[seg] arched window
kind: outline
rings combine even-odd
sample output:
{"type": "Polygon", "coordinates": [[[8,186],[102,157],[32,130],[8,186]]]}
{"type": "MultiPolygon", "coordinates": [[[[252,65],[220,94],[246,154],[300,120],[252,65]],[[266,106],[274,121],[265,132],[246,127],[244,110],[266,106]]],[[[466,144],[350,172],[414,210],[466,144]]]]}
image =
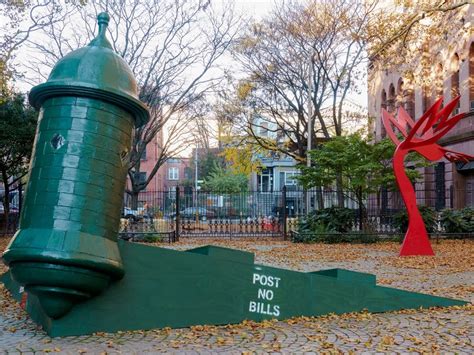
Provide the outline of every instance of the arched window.
{"type": "Polygon", "coordinates": [[[474,111],[474,42],[470,44],[469,57],[469,93],[470,111],[474,111]]]}
{"type": "Polygon", "coordinates": [[[396,103],[396,107],[404,106],[404,82],[402,78],[399,78],[397,85],[396,103]]]}
{"type": "MultiPolygon", "coordinates": [[[[387,110],[387,95],[385,90],[382,90],[381,99],[381,108],[387,110]]],[[[380,121],[380,128],[381,126],[380,133],[382,139],[386,137],[386,129],[381,119],[380,121]]]]}
{"type": "Polygon", "coordinates": [[[381,99],[381,106],[383,109],[387,109],[387,95],[385,90],[382,90],[381,99]]]}
{"type": "MultiPolygon", "coordinates": [[[[460,95],[460,91],[459,84],[460,80],[459,73],[459,56],[456,52],[452,58],[451,65],[451,99],[453,99],[458,96],[460,95]]],[[[458,101],[458,105],[453,112],[453,115],[459,113],[459,108],[460,106],[458,101]]]]}
{"type": "Polygon", "coordinates": [[[387,111],[393,114],[395,110],[395,105],[396,99],[395,88],[392,82],[389,87],[389,91],[387,103],[387,111]]]}

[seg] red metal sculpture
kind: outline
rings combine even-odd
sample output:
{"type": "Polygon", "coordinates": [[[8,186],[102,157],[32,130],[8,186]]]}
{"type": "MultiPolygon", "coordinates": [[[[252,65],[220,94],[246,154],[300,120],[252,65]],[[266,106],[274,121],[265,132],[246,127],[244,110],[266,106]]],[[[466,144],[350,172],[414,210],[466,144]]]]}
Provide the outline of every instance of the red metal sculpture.
{"type": "Polygon", "coordinates": [[[416,195],[413,185],[405,173],[404,160],[407,154],[411,151],[417,152],[430,161],[435,161],[444,157],[450,161],[468,161],[474,159],[473,156],[445,149],[436,143],[439,139],[445,135],[463,118],[468,114],[462,113],[448,118],[460,100],[458,96],[441,109],[442,98],[436,101],[433,106],[428,109],[416,123],[402,107],[399,108],[397,120],[386,110],[382,110],[382,119],[388,135],[397,146],[393,159],[394,172],[400,191],[408,212],[409,223],[399,256],[418,255],[434,255],[428,236],[424,222],[416,204],[416,195]],[[405,138],[401,143],[397,133],[405,138]]]}

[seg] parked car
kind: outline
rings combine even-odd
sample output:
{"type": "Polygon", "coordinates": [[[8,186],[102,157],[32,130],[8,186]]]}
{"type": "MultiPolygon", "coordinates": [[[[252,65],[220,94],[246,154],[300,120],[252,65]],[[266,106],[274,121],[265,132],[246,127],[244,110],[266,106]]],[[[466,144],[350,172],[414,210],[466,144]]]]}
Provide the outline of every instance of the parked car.
{"type": "Polygon", "coordinates": [[[143,207],[138,207],[137,209],[133,209],[129,207],[124,207],[122,213],[122,218],[124,218],[129,219],[135,221],[139,221],[145,218],[145,219],[152,218],[152,216],[149,216],[145,211],[143,207]]]}
{"type": "Polygon", "coordinates": [[[195,218],[197,214],[200,220],[213,218],[215,217],[215,212],[209,209],[204,208],[200,207],[196,208],[197,207],[188,207],[180,212],[180,216],[184,218],[195,218]]]}
{"type": "MultiPolygon", "coordinates": [[[[198,216],[199,220],[203,220],[215,218],[216,216],[215,212],[209,209],[208,209],[201,207],[195,208],[197,207],[189,207],[180,211],[180,218],[190,220],[192,220],[196,218],[196,213],[198,216]]],[[[165,215],[165,218],[174,219],[176,219],[176,214],[177,213],[173,212],[165,215]]]]}

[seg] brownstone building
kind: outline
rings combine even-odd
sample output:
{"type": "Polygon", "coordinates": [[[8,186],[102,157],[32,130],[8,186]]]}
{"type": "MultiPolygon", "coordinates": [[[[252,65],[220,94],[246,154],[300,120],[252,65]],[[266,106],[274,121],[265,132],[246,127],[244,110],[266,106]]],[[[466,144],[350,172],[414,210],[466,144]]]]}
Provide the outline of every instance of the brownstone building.
{"type": "MultiPolygon", "coordinates": [[[[381,118],[381,109],[384,108],[395,115],[398,107],[403,106],[413,119],[418,119],[434,102],[438,98],[444,95],[444,103],[448,102],[453,98],[460,95],[460,103],[453,113],[474,111],[474,50],[473,17],[474,5],[470,5],[454,20],[459,22],[459,33],[451,33],[450,46],[442,46],[433,38],[430,43],[424,43],[422,47],[423,55],[429,56],[430,67],[423,68],[425,73],[430,73],[434,78],[432,86],[419,84],[403,75],[403,68],[369,71],[369,79],[368,88],[369,92],[368,107],[369,115],[374,118],[375,125],[373,129],[376,139],[384,138],[386,134],[381,118]]],[[[474,206],[474,161],[467,163],[452,163],[446,160],[442,160],[431,166],[422,170],[423,179],[416,185],[418,196],[424,204],[441,209],[446,207],[461,208],[467,206],[474,206]]],[[[474,116],[464,119],[455,126],[448,135],[444,136],[439,143],[447,148],[474,155],[474,116]]]]}

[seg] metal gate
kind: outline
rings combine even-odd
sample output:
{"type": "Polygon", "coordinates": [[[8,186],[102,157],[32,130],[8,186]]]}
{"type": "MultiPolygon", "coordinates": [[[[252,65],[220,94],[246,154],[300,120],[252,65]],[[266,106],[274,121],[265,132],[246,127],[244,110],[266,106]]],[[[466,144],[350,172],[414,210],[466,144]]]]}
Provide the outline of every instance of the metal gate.
{"type": "Polygon", "coordinates": [[[279,193],[252,192],[228,193],[181,191],[177,187],[176,194],[176,209],[177,213],[175,218],[176,224],[175,229],[178,236],[189,237],[283,237],[287,234],[285,228],[286,213],[285,204],[286,190],[279,193]]]}
{"type": "Polygon", "coordinates": [[[208,192],[177,187],[173,190],[147,193],[141,193],[137,206],[132,207],[129,200],[124,201],[123,216],[120,234],[122,238],[140,240],[150,238],[163,237],[173,242],[181,237],[283,237],[287,236],[286,230],[287,208],[282,207],[287,205],[285,188],[280,192],[252,192],[230,193],[208,192]]]}

